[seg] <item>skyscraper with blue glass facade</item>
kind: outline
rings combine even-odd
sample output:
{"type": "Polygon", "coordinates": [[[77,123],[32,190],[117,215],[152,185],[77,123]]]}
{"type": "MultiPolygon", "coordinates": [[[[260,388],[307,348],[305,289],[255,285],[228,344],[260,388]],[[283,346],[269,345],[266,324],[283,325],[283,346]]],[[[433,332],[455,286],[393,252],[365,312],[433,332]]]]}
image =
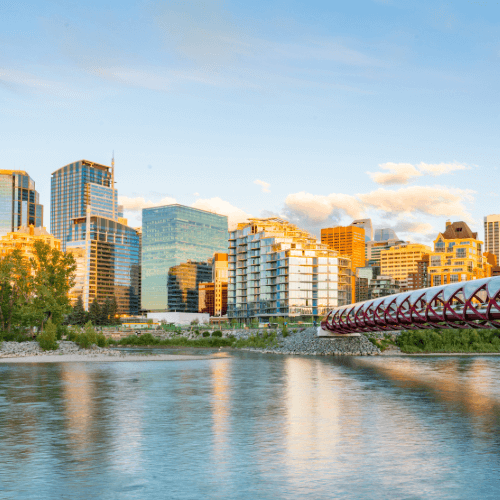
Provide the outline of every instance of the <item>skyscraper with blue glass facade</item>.
{"type": "Polygon", "coordinates": [[[67,165],[53,172],[51,182],[51,233],[61,240],[62,249],[73,252],[78,266],[75,286],[73,292],[73,297],[81,296],[86,310],[94,300],[102,304],[107,299],[116,299],[119,313],[126,314],[137,314],[139,310],[140,266],[140,241],[136,230],[128,226],[118,205],[117,192],[114,188],[114,168],[85,160],[81,160],[67,165]]]}
{"type": "Polygon", "coordinates": [[[39,194],[35,189],[35,183],[25,171],[15,170],[0,170],[0,237],[16,231],[22,226],[27,227],[31,225],[35,227],[43,227],[43,207],[39,202],[39,194]]]}
{"type": "Polygon", "coordinates": [[[213,257],[215,252],[227,252],[228,242],[228,220],[226,216],[176,204],[166,206],[143,209],[142,214],[142,292],[141,303],[143,309],[151,311],[167,311],[169,306],[168,293],[169,272],[172,268],[189,260],[201,262],[213,257]]]}

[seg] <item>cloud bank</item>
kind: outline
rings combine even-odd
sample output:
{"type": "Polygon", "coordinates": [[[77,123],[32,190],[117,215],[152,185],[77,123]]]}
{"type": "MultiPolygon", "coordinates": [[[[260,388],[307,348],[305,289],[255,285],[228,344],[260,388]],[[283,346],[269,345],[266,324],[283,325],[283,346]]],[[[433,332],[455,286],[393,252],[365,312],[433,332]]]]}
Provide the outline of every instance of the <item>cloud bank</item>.
{"type": "Polygon", "coordinates": [[[429,164],[422,162],[418,165],[414,165],[407,163],[395,163],[390,162],[378,165],[385,172],[367,172],[373,181],[381,185],[404,185],[415,179],[424,175],[430,175],[435,177],[441,175],[447,174],[459,170],[465,170],[470,168],[465,165],[456,163],[449,163],[429,164]]]}

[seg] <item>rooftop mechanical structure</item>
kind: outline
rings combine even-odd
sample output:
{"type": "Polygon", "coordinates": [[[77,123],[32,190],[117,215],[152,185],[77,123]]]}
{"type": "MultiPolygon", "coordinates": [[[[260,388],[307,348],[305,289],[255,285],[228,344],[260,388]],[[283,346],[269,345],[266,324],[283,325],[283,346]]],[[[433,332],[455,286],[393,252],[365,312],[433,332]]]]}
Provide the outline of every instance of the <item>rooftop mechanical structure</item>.
{"type": "Polygon", "coordinates": [[[401,293],[337,308],[331,311],[321,325],[322,330],[336,334],[345,334],[375,331],[389,331],[405,329],[460,328],[500,328],[500,276],[456,283],[401,293]]]}

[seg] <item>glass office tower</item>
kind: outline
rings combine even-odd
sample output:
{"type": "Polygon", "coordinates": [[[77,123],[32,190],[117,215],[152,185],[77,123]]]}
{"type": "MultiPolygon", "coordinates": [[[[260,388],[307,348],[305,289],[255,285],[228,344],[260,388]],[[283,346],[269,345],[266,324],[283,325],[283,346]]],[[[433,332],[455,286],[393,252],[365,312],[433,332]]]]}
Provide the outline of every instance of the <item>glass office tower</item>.
{"type": "Polygon", "coordinates": [[[120,216],[118,212],[117,191],[113,188],[113,173],[110,167],[85,160],[81,160],[64,166],[52,173],[51,184],[51,217],[50,232],[57,238],[61,240],[63,250],[67,249],[65,243],[79,238],[74,235],[69,235],[71,227],[76,219],[87,216],[87,207],[90,207],[90,214],[115,220],[120,216]]]}
{"type": "Polygon", "coordinates": [[[11,170],[0,170],[0,236],[4,236],[8,233],[17,231],[21,227],[28,227],[32,225],[35,227],[43,227],[43,206],[39,202],[39,194],[35,189],[35,183],[25,171],[11,170]]]}
{"type": "Polygon", "coordinates": [[[139,310],[140,250],[140,240],[136,230],[126,224],[121,210],[117,202],[117,191],[113,188],[114,180],[114,168],[85,160],[66,165],[52,173],[51,186],[51,233],[61,240],[62,249],[73,253],[77,262],[76,284],[72,291],[72,298],[82,297],[86,310],[95,299],[101,304],[108,298],[117,300],[119,314],[137,314],[139,310]]]}
{"type": "Polygon", "coordinates": [[[213,257],[215,252],[227,252],[228,240],[228,220],[225,216],[177,204],[143,209],[142,214],[143,225],[142,230],[142,289],[141,303],[142,309],[150,311],[167,311],[169,306],[168,289],[168,276],[171,268],[189,260],[201,262],[213,257]]]}

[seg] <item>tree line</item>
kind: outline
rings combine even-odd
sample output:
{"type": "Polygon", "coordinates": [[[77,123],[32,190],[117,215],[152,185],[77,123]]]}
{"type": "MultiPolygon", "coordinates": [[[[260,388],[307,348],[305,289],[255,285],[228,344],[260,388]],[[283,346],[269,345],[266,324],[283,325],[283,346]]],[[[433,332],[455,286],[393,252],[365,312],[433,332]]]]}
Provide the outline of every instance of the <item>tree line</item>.
{"type": "Polygon", "coordinates": [[[41,332],[48,321],[56,325],[68,324],[83,325],[90,321],[95,325],[104,325],[115,324],[118,307],[115,297],[109,298],[101,305],[95,299],[86,312],[81,297],[72,308],[69,293],[75,282],[76,263],[72,254],[60,251],[41,241],[36,241],[33,247],[33,257],[28,258],[19,248],[0,258],[0,333],[23,332],[36,326],[41,332]]]}

